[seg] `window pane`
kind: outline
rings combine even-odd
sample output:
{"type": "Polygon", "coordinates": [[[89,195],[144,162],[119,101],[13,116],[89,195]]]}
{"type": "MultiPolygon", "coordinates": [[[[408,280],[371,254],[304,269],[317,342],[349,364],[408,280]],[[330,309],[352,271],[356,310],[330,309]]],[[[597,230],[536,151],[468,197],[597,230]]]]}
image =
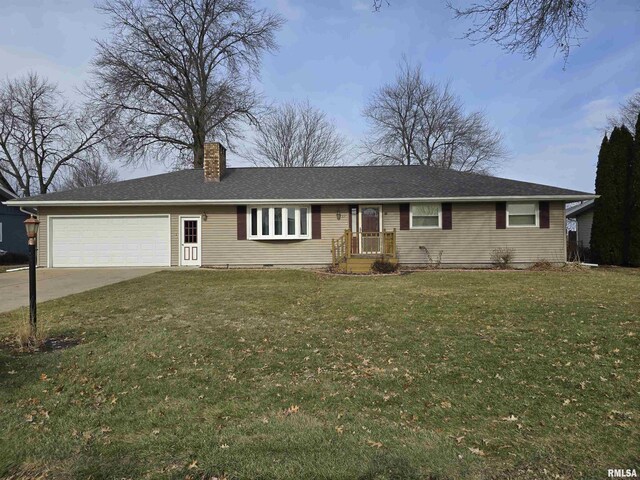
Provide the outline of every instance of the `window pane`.
{"type": "Polygon", "coordinates": [[[531,226],[535,226],[536,219],[535,215],[514,215],[510,214],[509,219],[509,225],[520,226],[527,225],[531,226]]]}
{"type": "Polygon", "coordinates": [[[198,222],[194,220],[184,220],[183,225],[183,242],[187,244],[192,244],[197,243],[198,235],[197,229],[198,227],[198,222]]]}
{"type": "Polygon", "coordinates": [[[274,208],[274,234],[277,235],[282,235],[282,208],[274,208]]]}
{"type": "Polygon", "coordinates": [[[413,216],[413,227],[439,227],[439,220],[438,216],[420,217],[413,216]]]}
{"type": "Polygon", "coordinates": [[[253,236],[257,236],[258,234],[258,216],[257,209],[252,207],[251,212],[251,233],[249,233],[253,236]]]}
{"type": "Polygon", "coordinates": [[[510,203],[508,206],[508,211],[510,215],[535,215],[536,206],[535,203],[510,203]]]}
{"type": "Polygon", "coordinates": [[[439,204],[431,203],[426,203],[422,204],[412,204],[412,212],[413,216],[438,216],[439,212],[439,204]]]}
{"type": "Polygon", "coordinates": [[[287,234],[291,236],[295,235],[295,216],[296,210],[293,208],[288,208],[287,211],[287,234]]]}
{"type": "Polygon", "coordinates": [[[307,208],[300,208],[300,235],[303,236],[307,235],[307,208]]]}
{"type": "Polygon", "coordinates": [[[269,208],[263,208],[262,210],[261,208],[262,214],[262,235],[264,236],[269,235],[269,208]]]}

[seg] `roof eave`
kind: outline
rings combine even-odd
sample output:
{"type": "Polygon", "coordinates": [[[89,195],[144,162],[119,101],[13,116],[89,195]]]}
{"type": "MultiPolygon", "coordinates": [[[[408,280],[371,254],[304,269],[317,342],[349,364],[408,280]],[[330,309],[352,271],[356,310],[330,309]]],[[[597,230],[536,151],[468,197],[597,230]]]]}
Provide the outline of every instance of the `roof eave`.
{"type": "Polygon", "coordinates": [[[6,195],[11,199],[16,199],[17,197],[17,195],[9,190],[0,185],[0,192],[4,193],[6,195]]]}
{"type": "MultiPolygon", "coordinates": [[[[593,200],[575,206],[567,210],[565,214],[566,218],[575,218],[594,209],[595,206],[593,200]]],[[[600,197],[599,195],[596,195],[596,199],[600,197]]]]}
{"type": "Polygon", "coordinates": [[[563,201],[568,202],[595,199],[598,195],[577,193],[565,195],[529,195],[507,196],[474,196],[440,197],[385,198],[352,198],[296,199],[231,199],[203,200],[199,199],[185,200],[54,200],[34,201],[23,198],[7,201],[7,205],[28,207],[51,206],[141,206],[174,205],[226,205],[249,204],[255,205],[266,204],[302,203],[311,204],[376,203],[427,202],[479,202],[502,201],[525,201],[529,200],[542,201],[563,201]]]}

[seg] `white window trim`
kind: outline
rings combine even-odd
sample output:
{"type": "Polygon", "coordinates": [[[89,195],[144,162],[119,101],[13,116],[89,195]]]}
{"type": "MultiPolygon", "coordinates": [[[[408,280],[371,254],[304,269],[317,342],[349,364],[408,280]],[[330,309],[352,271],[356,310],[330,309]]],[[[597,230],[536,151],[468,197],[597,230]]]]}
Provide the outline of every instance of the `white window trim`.
{"type": "Polygon", "coordinates": [[[438,202],[417,202],[410,204],[410,229],[414,230],[433,230],[442,228],[442,203],[438,202]],[[438,226],[413,226],[413,206],[422,204],[436,204],[438,207],[438,226]]]}
{"type": "Polygon", "coordinates": [[[506,202],[506,228],[539,228],[539,202],[533,202],[527,201],[529,202],[506,202]],[[535,225],[510,225],[510,216],[509,209],[510,205],[517,204],[531,204],[532,202],[535,206],[535,225]]]}
{"type": "Polygon", "coordinates": [[[247,205],[247,239],[252,240],[302,240],[311,239],[311,207],[308,205],[296,205],[284,204],[282,205],[247,205]],[[275,208],[280,208],[283,210],[282,215],[282,235],[275,235],[275,208]],[[299,234],[300,226],[300,208],[307,208],[307,234],[303,235],[299,234]],[[269,209],[269,235],[262,235],[262,209],[269,209]],[[296,234],[290,235],[288,231],[288,209],[295,209],[295,222],[296,234]],[[258,235],[252,235],[251,222],[252,209],[258,209],[258,235]]]}

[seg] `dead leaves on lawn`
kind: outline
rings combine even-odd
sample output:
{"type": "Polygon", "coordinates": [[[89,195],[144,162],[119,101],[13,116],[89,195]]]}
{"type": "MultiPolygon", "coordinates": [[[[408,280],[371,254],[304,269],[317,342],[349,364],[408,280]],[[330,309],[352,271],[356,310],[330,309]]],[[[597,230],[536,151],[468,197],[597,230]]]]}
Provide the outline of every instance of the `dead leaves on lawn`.
{"type": "Polygon", "coordinates": [[[468,447],[469,451],[475,455],[482,456],[486,456],[485,452],[478,448],[474,447],[468,447]]]}
{"type": "Polygon", "coordinates": [[[293,415],[298,413],[300,408],[298,405],[291,405],[291,406],[284,410],[284,413],[283,411],[284,416],[288,416],[293,415]]]}
{"type": "Polygon", "coordinates": [[[516,416],[512,414],[507,417],[504,417],[500,419],[507,422],[514,422],[518,420],[518,416],[517,418],[516,416]]]}

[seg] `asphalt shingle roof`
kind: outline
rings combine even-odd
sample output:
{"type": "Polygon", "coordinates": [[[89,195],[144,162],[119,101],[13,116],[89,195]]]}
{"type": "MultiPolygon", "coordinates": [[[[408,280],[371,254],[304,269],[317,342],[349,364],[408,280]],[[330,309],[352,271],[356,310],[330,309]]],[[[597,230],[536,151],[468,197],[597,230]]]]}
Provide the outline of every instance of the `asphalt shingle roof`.
{"type": "Polygon", "coordinates": [[[53,193],[29,198],[28,202],[81,201],[150,201],[154,200],[175,201],[284,200],[363,199],[443,198],[452,197],[574,196],[578,197],[594,195],[589,193],[483,175],[422,166],[356,166],[350,167],[280,168],[229,168],[220,182],[205,182],[202,169],[185,170],[103,185],[53,193]]]}

